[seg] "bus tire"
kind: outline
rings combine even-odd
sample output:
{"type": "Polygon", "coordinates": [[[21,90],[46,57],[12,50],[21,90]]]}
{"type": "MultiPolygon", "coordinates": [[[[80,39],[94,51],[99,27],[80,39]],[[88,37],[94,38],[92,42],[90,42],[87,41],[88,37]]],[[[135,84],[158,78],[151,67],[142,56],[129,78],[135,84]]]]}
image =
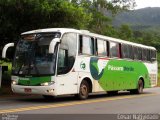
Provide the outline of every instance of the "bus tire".
{"type": "Polygon", "coordinates": [[[52,100],[56,97],[48,95],[43,95],[43,99],[44,98],[47,100],[52,100]]]}
{"type": "Polygon", "coordinates": [[[84,100],[88,98],[89,92],[89,85],[87,81],[85,80],[84,79],[81,83],[79,90],[78,98],[81,100],[84,100]]]}
{"type": "Polygon", "coordinates": [[[138,88],[134,90],[130,90],[130,93],[133,94],[142,94],[143,93],[144,83],[142,79],[139,79],[137,87],[138,88]]]}

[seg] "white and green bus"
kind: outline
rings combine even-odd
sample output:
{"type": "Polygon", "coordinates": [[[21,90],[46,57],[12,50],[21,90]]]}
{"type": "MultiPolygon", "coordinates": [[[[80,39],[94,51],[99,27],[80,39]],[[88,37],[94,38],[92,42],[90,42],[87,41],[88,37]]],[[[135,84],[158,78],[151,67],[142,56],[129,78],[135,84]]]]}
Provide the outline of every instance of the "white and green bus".
{"type": "MultiPolygon", "coordinates": [[[[66,95],[68,94],[77,95],[81,99],[86,99],[90,93],[103,92],[105,91],[109,94],[115,94],[119,91],[124,90],[130,91],[132,93],[137,93],[139,94],[143,92],[143,88],[149,88],[157,85],[157,71],[156,49],[153,47],[143,45],[109,37],[97,34],[95,34],[85,30],[79,30],[64,28],[52,28],[46,29],[35,30],[27,32],[21,34],[21,37],[19,41],[15,46],[16,48],[14,59],[13,61],[12,74],[11,80],[12,80],[11,86],[14,93],[31,94],[38,94],[42,95],[46,98],[50,98],[52,96],[66,95]]],[[[3,51],[3,56],[4,58],[8,47],[15,45],[12,43],[6,45],[3,51]]]]}

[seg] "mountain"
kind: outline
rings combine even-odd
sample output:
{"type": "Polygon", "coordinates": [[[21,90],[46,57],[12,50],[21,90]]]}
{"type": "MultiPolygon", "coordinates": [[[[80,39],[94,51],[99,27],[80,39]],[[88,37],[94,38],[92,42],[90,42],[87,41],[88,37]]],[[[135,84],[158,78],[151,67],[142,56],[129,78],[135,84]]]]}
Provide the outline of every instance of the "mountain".
{"type": "Polygon", "coordinates": [[[136,10],[133,10],[125,12],[120,13],[116,16],[113,18],[113,22],[114,26],[119,26],[123,24],[127,24],[131,26],[134,29],[142,30],[147,29],[157,29],[155,30],[159,29],[160,31],[160,7],[152,7],[154,8],[149,7],[147,8],[140,9],[136,10]]]}

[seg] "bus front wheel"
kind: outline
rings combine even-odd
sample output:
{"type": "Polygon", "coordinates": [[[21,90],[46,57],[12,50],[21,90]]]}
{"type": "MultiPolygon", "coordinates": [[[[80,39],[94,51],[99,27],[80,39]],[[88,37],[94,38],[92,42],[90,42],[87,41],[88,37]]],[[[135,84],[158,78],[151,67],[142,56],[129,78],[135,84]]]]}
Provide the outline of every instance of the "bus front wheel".
{"type": "Polygon", "coordinates": [[[88,98],[89,92],[89,85],[87,81],[83,80],[80,86],[79,91],[78,98],[82,100],[84,100],[88,98]]]}

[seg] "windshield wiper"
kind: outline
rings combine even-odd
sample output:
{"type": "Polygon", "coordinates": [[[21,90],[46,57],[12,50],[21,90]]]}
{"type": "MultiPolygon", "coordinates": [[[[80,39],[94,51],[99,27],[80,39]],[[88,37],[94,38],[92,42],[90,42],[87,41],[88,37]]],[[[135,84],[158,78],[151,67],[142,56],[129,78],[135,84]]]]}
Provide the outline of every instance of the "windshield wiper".
{"type": "Polygon", "coordinates": [[[23,62],[20,66],[20,68],[19,68],[17,73],[20,74],[21,68],[22,70],[23,62]]]}

